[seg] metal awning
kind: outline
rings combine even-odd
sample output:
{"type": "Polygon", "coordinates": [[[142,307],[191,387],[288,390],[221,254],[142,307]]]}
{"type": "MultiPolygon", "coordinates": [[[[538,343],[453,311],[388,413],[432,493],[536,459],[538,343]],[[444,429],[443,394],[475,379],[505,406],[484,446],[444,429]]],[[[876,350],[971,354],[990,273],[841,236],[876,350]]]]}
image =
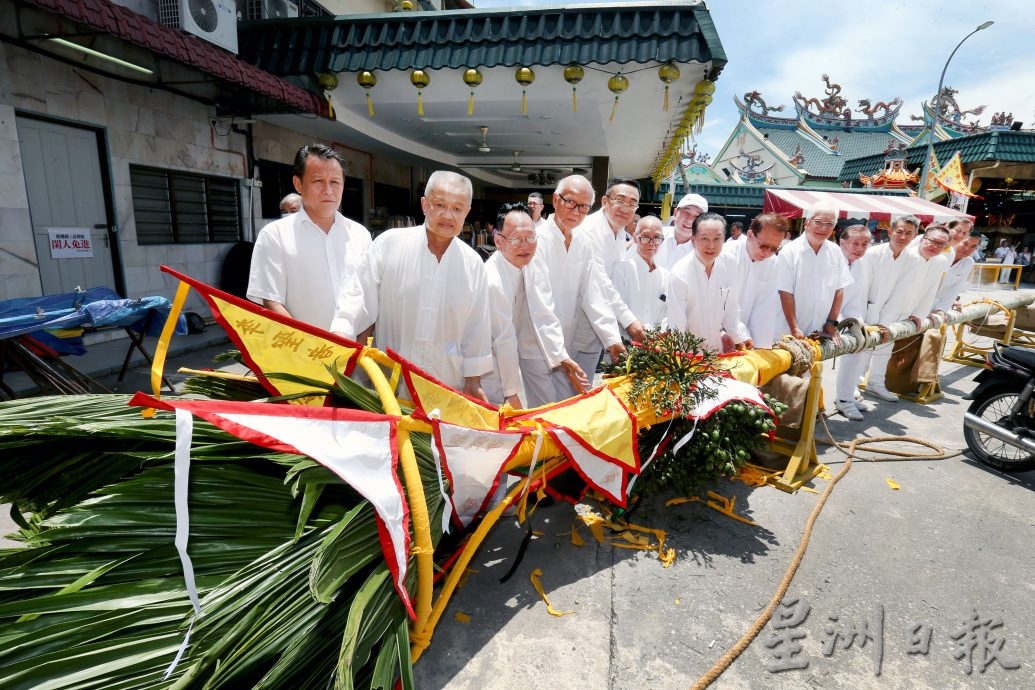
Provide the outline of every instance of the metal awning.
{"type": "Polygon", "coordinates": [[[238,34],[241,58],[284,78],[316,89],[318,74],[332,101],[337,123],[311,122],[299,117],[268,117],[270,122],[417,167],[455,169],[492,185],[510,188],[552,189],[553,181],[573,172],[615,175],[648,178],[672,140],[686,134],[679,126],[700,81],[717,78],[727,59],[705,3],[700,0],[657,0],[648,2],[428,12],[407,12],[242,23],[238,34]],[[660,66],[670,62],[679,67],[680,76],[667,85],[669,109],[664,109],[666,85],[659,77],[660,66]],[[619,72],[628,85],[618,101],[608,84],[619,72]],[[568,81],[564,71],[571,65],[582,67],[585,76],[576,84],[568,81]],[[410,74],[419,68],[430,81],[418,91],[410,74]],[[479,69],[481,82],[473,87],[464,82],[465,71],[479,69]],[[522,67],[532,68],[535,79],[519,84],[516,73],[522,67]]]}
{"type": "MultiPolygon", "coordinates": [[[[246,115],[273,112],[306,113],[328,117],[327,102],[314,93],[240,59],[208,42],[166,26],[109,0],[16,0],[24,14],[18,18],[22,35],[1,37],[18,45],[68,61],[69,57],[50,47],[47,39],[66,38],[87,47],[100,48],[118,56],[148,56],[148,66],[155,67],[154,76],[125,79],[134,83],[165,88],[187,96],[213,102],[221,112],[246,115]],[[28,11],[36,16],[23,16],[28,11]]],[[[87,58],[82,58],[83,66],[92,66],[87,58]]]]}
{"type": "Polygon", "coordinates": [[[915,215],[925,224],[936,222],[946,222],[955,218],[965,217],[974,220],[974,216],[914,197],[892,196],[869,194],[863,195],[844,192],[828,192],[809,190],[779,190],[767,189],[764,195],[763,212],[775,212],[787,218],[800,218],[810,208],[821,201],[831,202],[840,209],[839,217],[843,219],[859,219],[885,221],[903,215],[915,215]]]}

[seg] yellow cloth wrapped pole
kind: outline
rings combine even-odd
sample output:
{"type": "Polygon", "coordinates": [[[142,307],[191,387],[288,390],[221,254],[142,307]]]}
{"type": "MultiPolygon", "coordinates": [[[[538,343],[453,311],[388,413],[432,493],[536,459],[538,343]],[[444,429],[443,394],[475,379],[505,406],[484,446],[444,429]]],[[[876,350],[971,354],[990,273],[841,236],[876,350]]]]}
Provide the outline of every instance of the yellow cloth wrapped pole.
{"type": "MultiPolygon", "coordinates": [[[[164,367],[169,345],[175,329],[178,318],[181,312],[190,288],[188,284],[181,281],[178,286],[170,311],[155,349],[151,370],[151,385],[153,394],[156,399],[160,399],[160,392],[164,367]]],[[[152,407],[142,410],[142,414],[146,419],[155,416],[155,411],[152,407]]]]}
{"type": "MultiPolygon", "coordinates": [[[[415,557],[417,564],[417,588],[414,611],[416,616],[413,626],[415,630],[423,630],[430,616],[434,581],[433,546],[430,530],[430,522],[424,492],[408,425],[400,424],[397,428],[398,453],[407,495],[415,546],[415,557]]],[[[389,415],[402,416],[400,405],[383,372],[364,350],[357,361],[371,381],[382,403],[385,413],[389,415]]]]}

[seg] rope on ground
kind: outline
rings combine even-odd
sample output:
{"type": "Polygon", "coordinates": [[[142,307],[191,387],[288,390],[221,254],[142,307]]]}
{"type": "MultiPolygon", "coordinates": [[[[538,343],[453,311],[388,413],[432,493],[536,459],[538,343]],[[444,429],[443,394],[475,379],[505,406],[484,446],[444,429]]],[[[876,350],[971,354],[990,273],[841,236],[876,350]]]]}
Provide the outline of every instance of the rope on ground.
{"type": "MultiPolygon", "coordinates": [[[[806,520],[800,543],[773,597],[755,622],[733,647],[729,650],[703,675],[692,686],[693,690],[703,690],[712,684],[748,647],[768,623],[774,611],[783,599],[806,552],[814,526],[834,487],[849,471],[859,446],[882,442],[897,442],[914,443],[938,451],[932,454],[915,453],[883,448],[870,448],[870,452],[885,454],[903,459],[928,460],[945,459],[962,454],[962,449],[949,453],[933,442],[906,436],[893,437],[857,438],[848,443],[836,441],[827,427],[825,417],[821,413],[820,418],[832,446],[847,456],[843,467],[830,481],[806,520]]],[[[858,458],[872,461],[892,459],[888,458],[858,458]]]]}

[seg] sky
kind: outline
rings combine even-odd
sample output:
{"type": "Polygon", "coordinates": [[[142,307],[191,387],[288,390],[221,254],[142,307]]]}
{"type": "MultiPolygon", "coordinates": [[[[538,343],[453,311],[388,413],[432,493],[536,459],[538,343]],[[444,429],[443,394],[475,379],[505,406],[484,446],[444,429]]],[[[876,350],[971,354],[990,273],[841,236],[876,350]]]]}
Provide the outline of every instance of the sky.
{"type": "MultiPolygon", "coordinates": [[[[959,0],[874,0],[864,3],[841,3],[828,0],[709,0],[707,4],[728,60],[716,84],[714,100],[706,112],[705,127],[697,137],[699,150],[716,156],[740,116],[732,98],[757,89],[769,106],[786,105],[782,115],[794,114],[792,95],[798,90],[806,97],[824,98],[823,72],[844,89],[841,93],[855,109],[857,100],[890,101],[898,95],[904,102],[898,124],[910,124],[909,114],[921,114],[921,101],[933,98],[944,63],[958,42],[982,23],[992,19],[994,25],[968,38],[952,59],[944,83],[959,90],[956,99],[963,110],[987,104],[978,121],[985,126],[994,112],[1012,112],[1026,129],[1035,128],[1035,0],[959,0]]],[[[540,0],[472,0],[480,8],[573,4],[583,4],[578,0],[565,3],[540,0]]],[[[611,5],[627,4],[622,0],[612,0],[611,5]]]]}

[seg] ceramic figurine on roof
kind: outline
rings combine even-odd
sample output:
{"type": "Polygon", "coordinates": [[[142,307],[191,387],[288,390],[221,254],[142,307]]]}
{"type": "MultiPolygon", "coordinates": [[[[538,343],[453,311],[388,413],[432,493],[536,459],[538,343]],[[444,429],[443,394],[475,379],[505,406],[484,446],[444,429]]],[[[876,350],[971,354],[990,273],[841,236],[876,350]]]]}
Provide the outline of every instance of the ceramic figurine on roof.
{"type": "Polygon", "coordinates": [[[989,129],[994,130],[1009,130],[1013,123],[1013,113],[997,112],[992,116],[989,129]]]}
{"type": "Polygon", "coordinates": [[[789,158],[789,162],[797,168],[802,169],[805,161],[805,157],[800,143],[798,143],[792,156],[789,158]]]}
{"type": "Polygon", "coordinates": [[[869,120],[874,120],[878,111],[883,110],[882,117],[895,116],[901,107],[902,103],[901,98],[897,97],[889,103],[879,101],[875,104],[871,106],[871,99],[862,99],[858,100],[859,111],[867,116],[869,120]]]}
{"type": "Polygon", "coordinates": [[[859,178],[863,185],[869,188],[894,189],[908,188],[918,183],[918,173],[908,171],[905,167],[907,157],[906,146],[903,142],[892,139],[885,150],[885,168],[873,176],[867,176],[860,174],[859,178]]]}
{"type": "Polygon", "coordinates": [[[738,176],[744,183],[755,184],[766,183],[770,178],[768,174],[770,170],[774,167],[775,163],[771,164],[764,168],[761,167],[764,161],[762,157],[754,153],[745,153],[742,149],[737,159],[743,162],[741,167],[731,161],[729,165],[735,169],[738,176]]]}
{"type": "Polygon", "coordinates": [[[785,109],[784,105],[772,107],[767,106],[759,91],[754,90],[745,94],[743,103],[750,109],[754,110],[756,107],[760,109],[762,115],[766,115],[771,112],[781,112],[785,109]]]}
{"type": "MultiPolygon", "coordinates": [[[[977,120],[966,122],[962,120],[968,115],[979,115],[985,111],[986,105],[982,105],[975,108],[964,110],[960,108],[955,98],[958,93],[957,89],[947,86],[941,90],[938,123],[939,128],[953,138],[985,131],[989,128],[982,127],[977,120]]],[[[925,101],[922,105],[923,115],[911,115],[911,120],[923,122],[929,126],[933,118],[933,98],[931,104],[925,101]]]]}
{"type": "Polygon", "coordinates": [[[799,116],[810,125],[816,127],[876,128],[887,129],[892,124],[902,105],[901,99],[897,97],[889,102],[878,101],[874,106],[869,99],[860,99],[858,103],[860,111],[867,118],[853,118],[851,109],[846,99],[840,95],[842,88],[840,84],[831,82],[829,76],[825,74],[821,76],[826,85],[826,97],[821,100],[814,97],[806,98],[799,92],[795,92],[794,97],[795,107],[799,116]]]}

